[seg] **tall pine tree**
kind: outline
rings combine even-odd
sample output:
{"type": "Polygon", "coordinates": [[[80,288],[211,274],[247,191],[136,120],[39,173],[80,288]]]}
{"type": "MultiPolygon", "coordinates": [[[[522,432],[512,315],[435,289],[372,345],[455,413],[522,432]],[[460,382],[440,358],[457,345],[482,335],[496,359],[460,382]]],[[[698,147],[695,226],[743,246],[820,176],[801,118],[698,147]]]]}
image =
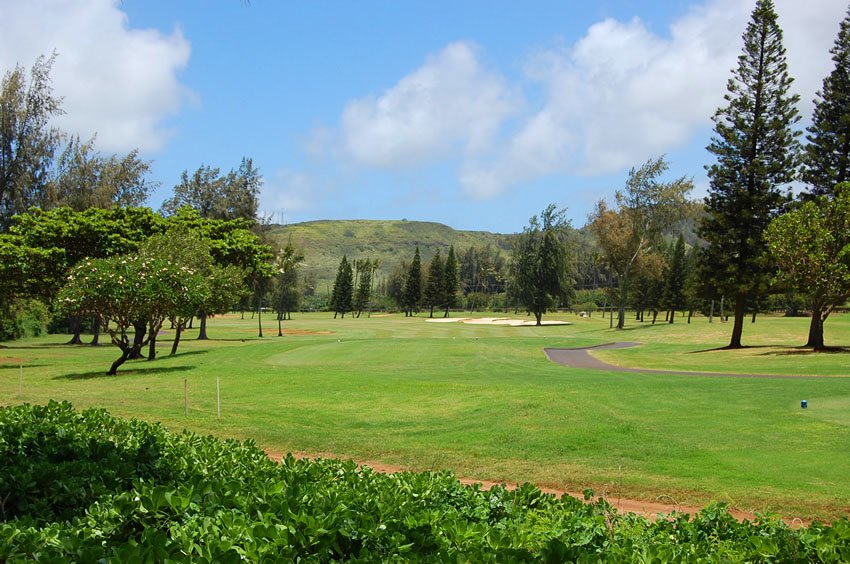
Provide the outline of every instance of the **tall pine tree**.
{"type": "Polygon", "coordinates": [[[415,251],[414,256],[409,268],[405,282],[403,298],[405,309],[405,316],[412,316],[418,309],[422,299],[422,288],[421,261],[419,248],[417,244],[415,251]]]}
{"type": "Polygon", "coordinates": [[[429,317],[433,319],[433,312],[435,307],[440,307],[443,303],[445,295],[444,290],[444,279],[445,273],[444,264],[438,248],[429,265],[426,285],[424,293],[424,300],[429,309],[429,317]]]}
{"type": "Polygon", "coordinates": [[[459,285],[459,270],[455,252],[453,246],[450,246],[445,263],[445,271],[443,279],[444,308],[445,306],[444,318],[449,317],[449,310],[457,305],[457,296],[459,285]]]}
{"type": "Polygon", "coordinates": [[[735,307],[734,323],[729,348],[740,348],[747,300],[764,291],[771,268],[766,258],[764,231],[789,198],[779,187],[794,180],[798,164],[799,146],[793,126],[800,119],[796,107],[799,96],[788,94],[792,79],[788,75],[781,31],[772,0],[758,0],[743,37],[744,48],[727,86],[726,105],[718,109],[713,119],[715,126],[713,139],[707,149],[716,156],[717,162],[708,168],[710,188],[706,201],[706,215],[699,233],[709,243],[702,255],[701,264],[703,275],[717,293],[734,298],[735,307]]]}
{"type": "Polygon", "coordinates": [[[345,254],[340,263],[332,292],[330,305],[334,312],[334,319],[339,313],[343,319],[346,313],[352,310],[353,278],[352,268],[345,254]]]}
{"type": "Polygon", "coordinates": [[[810,185],[812,194],[818,196],[833,194],[834,188],[838,183],[850,180],[850,10],[841,23],[839,33],[831,52],[835,67],[831,74],[824,79],[822,90],[818,92],[811,126],[807,129],[808,133],[802,177],[805,182],[810,185]]]}

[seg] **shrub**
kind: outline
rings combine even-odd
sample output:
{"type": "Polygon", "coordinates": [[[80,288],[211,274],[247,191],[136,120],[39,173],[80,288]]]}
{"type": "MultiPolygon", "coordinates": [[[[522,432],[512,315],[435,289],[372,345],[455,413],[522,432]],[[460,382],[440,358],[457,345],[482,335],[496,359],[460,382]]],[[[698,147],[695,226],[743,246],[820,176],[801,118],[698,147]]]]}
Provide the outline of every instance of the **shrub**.
{"type": "Polygon", "coordinates": [[[0,341],[39,336],[47,332],[48,325],[51,320],[51,315],[46,305],[34,299],[18,299],[0,308],[0,341]]]}
{"type": "Polygon", "coordinates": [[[721,504],[710,506],[692,518],[677,513],[652,522],[635,515],[619,516],[604,499],[589,504],[568,496],[558,499],[526,484],[511,492],[500,485],[489,490],[461,485],[450,472],[381,474],[341,460],[297,460],[289,455],[277,465],[251,442],[239,443],[186,433],[172,434],[159,425],[115,419],[102,410],[74,411],[70,404],[52,402],[46,406],[24,405],[0,410],[0,562],[31,560],[58,562],[222,561],[342,561],[519,562],[746,561],[837,562],[850,560],[850,522],[846,517],[829,526],[816,523],[807,529],[792,530],[775,517],[738,523],[721,504]]]}

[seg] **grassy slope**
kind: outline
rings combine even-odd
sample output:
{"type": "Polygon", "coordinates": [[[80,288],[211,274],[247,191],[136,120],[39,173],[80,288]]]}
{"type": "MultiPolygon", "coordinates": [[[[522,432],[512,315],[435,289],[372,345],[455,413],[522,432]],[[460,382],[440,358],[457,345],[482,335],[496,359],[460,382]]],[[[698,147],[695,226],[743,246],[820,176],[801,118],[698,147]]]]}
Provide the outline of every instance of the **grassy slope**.
{"type": "MultiPolygon", "coordinates": [[[[669,495],[681,503],[704,503],[712,499],[726,500],[745,510],[777,510],[788,516],[829,518],[850,509],[850,485],[846,480],[850,455],[850,389],[846,378],[783,380],[655,376],[574,370],[551,364],[541,353],[543,346],[576,346],[627,339],[647,343],[635,349],[599,353],[611,362],[681,369],[842,375],[850,360],[846,354],[803,355],[785,348],[804,337],[806,320],[764,319],[746,329],[745,341],[770,347],[727,352],[695,353],[725,343],[730,327],[698,319],[692,324],[661,325],[614,332],[603,319],[579,320],[569,327],[517,328],[425,323],[422,318],[389,317],[334,320],[324,313],[296,317],[288,326],[296,330],[332,333],[292,335],[257,339],[255,322],[231,317],[212,320],[211,335],[223,339],[206,343],[188,341],[178,357],[130,364],[116,378],[102,376],[117,351],[112,347],[65,347],[57,337],[25,341],[0,350],[0,404],[67,399],[79,406],[102,406],[121,416],[137,416],[220,436],[251,438],[273,450],[329,453],[420,469],[448,468],[466,476],[495,480],[523,481],[575,490],[591,487],[601,494],[648,499],[669,495]],[[220,376],[223,399],[221,420],[215,417],[215,379],[220,376]],[[183,379],[190,381],[190,417],[183,416],[183,379]],[[24,362],[24,396],[17,399],[18,363],[24,362]],[[800,399],[809,399],[809,410],[800,410],[800,399]]],[[[850,317],[838,317],[827,324],[827,338],[846,342],[850,336],[850,317]]]]}
{"type": "Polygon", "coordinates": [[[385,275],[397,264],[404,260],[409,262],[413,255],[415,246],[419,245],[423,261],[427,263],[439,247],[444,258],[450,244],[457,250],[464,249],[472,245],[483,246],[488,244],[507,252],[510,248],[508,241],[509,236],[479,231],[458,231],[440,223],[409,221],[350,220],[331,221],[327,220],[301,223],[272,228],[271,234],[284,245],[291,235],[294,244],[305,252],[306,263],[302,271],[314,273],[319,283],[318,290],[322,290],[326,284],[332,284],[341,258],[345,254],[349,259],[378,258],[381,264],[380,275],[385,275]]]}

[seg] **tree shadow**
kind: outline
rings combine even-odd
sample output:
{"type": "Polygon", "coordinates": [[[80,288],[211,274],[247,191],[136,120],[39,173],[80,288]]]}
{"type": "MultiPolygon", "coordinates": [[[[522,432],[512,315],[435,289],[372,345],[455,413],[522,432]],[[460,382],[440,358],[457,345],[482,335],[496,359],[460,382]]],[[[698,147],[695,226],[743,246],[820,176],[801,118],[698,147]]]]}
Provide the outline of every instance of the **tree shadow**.
{"type": "Polygon", "coordinates": [[[22,366],[27,369],[32,368],[50,366],[49,364],[37,363],[39,364],[31,364],[24,360],[23,362],[7,363],[0,363],[0,369],[17,369],[22,366]]]}
{"type": "Polygon", "coordinates": [[[201,350],[179,351],[174,355],[167,353],[157,354],[157,360],[164,360],[170,358],[175,358],[202,354],[206,354],[210,351],[202,348],[201,350]]]}
{"type": "Polygon", "coordinates": [[[633,321],[638,325],[627,325],[621,329],[617,329],[616,326],[612,329],[621,332],[628,332],[642,330],[646,330],[654,328],[659,328],[669,326],[670,324],[666,322],[656,322],[656,324],[652,324],[651,322],[646,322],[633,321]]]}
{"type": "Polygon", "coordinates": [[[182,372],[194,369],[197,366],[179,366],[175,367],[157,367],[119,370],[115,376],[106,374],[107,369],[78,373],[65,374],[52,377],[53,380],[84,380],[100,378],[110,379],[127,376],[142,376],[173,372],[182,372]]]}
{"type": "Polygon", "coordinates": [[[765,356],[803,356],[823,354],[850,354],[850,347],[842,346],[833,346],[820,350],[815,350],[811,347],[804,346],[800,346],[772,352],[766,352],[761,354],[765,356]]]}
{"type": "MultiPolygon", "coordinates": [[[[766,348],[776,348],[776,345],[750,345],[738,347],[731,347],[727,345],[725,346],[712,348],[708,349],[704,349],[695,351],[691,351],[685,354],[695,354],[709,352],[725,351],[742,350],[761,349],[766,348]]],[[[766,354],[771,354],[769,353],[763,353],[766,354]]]]}

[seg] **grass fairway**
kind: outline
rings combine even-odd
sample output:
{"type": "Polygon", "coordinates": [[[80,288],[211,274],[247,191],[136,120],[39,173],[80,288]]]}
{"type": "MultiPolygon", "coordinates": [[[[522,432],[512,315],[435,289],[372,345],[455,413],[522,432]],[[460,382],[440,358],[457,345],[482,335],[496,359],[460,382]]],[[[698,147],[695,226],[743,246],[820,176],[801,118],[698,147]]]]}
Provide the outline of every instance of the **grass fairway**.
{"type": "MultiPolygon", "coordinates": [[[[808,319],[763,318],[745,327],[744,341],[758,347],[735,351],[709,351],[726,343],[731,326],[698,318],[691,324],[636,324],[622,332],[608,330],[608,320],[561,316],[575,324],[540,328],[426,323],[423,317],[389,316],[333,320],[329,314],[298,315],[285,325],[292,333],[280,338],[269,320],[263,340],[256,337],[256,321],[232,316],[211,320],[209,342],[183,341],[178,356],[125,364],[115,378],[104,374],[119,351],[114,347],[68,347],[62,335],[11,343],[0,351],[0,404],[67,399],[79,407],[100,406],[119,416],[134,416],[221,437],[251,438],[268,450],[331,454],[404,466],[413,469],[450,469],[465,477],[526,482],[576,491],[588,487],[608,496],[698,504],[720,499],[746,511],[776,511],[786,516],[830,518],[848,513],[850,504],[850,378],[850,353],[806,354],[791,347],[804,341],[808,319]],[[639,341],[642,347],[597,352],[598,357],[613,364],[673,370],[820,375],[817,379],[749,379],[640,374],[570,369],[547,361],[543,347],[576,347],[618,340],[639,341]],[[221,381],[222,417],[216,418],[215,377],[221,381]],[[189,416],[183,414],[183,379],[189,380],[189,416]],[[18,399],[19,363],[24,365],[23,397],[18,399]],[[809,409],[800,409],[801,399],[808,399],[809,409]]],[[[850,318],[838,316],[826,323],[827,343],[850,343],[850,318]]],[[[161,335],[161,355],[169,351],[171,334],[161,335]]]]}

